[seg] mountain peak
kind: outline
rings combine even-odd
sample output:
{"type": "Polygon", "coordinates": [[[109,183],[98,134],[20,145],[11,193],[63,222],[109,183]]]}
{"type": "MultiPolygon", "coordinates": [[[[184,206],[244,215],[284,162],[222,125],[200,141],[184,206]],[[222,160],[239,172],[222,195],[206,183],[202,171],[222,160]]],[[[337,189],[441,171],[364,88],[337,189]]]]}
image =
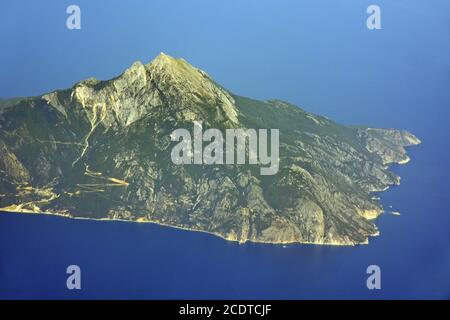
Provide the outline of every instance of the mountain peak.
{"type": "Polygon", "coordinates": [[[151,62],[152,63],[156,63],[165,64],[170,63],[168,64],[175,62],[177,59],[169,55],[168,55],[163,52],[162,52],[156,56],[151,62]]]}
{"type": "Polygon", "coordinates": [[[147,67],[151,72],[160,74],[171,75],[175,77],[181,77],[192,80],[194,77],[198,76],[198,73],[203,73],[198,69],[194,67],[185,60],[181,58],[175,58],[166,54],[162,52],[147,65],[147,67]]]}
{"type": "MultiPolygon", "coordinates": [[[[197,109],[201,105],[207,105],[210,110],[214,113],[217,119],[229,120],[233,123],[238,123],[237,112],[234,100],[230,94],[215,83],[209,75],[203,71],[193,66],[185,60],[181,58],[174,58],[161,52],[157,57],[146,66],[151,78],[170,100],[178,104],[178,107],[186,107],[186,110],[193,110],[191,104],[195,105],[197,109]]],[[[193,113],[186,118],[196,120],[197,115],[193,113]]]]}

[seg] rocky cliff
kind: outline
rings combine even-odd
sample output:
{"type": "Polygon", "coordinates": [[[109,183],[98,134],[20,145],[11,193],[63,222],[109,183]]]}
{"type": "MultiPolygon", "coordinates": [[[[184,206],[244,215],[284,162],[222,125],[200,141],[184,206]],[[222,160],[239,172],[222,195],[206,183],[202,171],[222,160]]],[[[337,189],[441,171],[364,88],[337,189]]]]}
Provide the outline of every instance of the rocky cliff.
{"type": "Polygon", "coordinates": [[[373,220],[384,210],[372,193],[399,183],[399,178],[387,169],[389,164],[408,162],[404,147],[421,143],[416,137],[406,131],[342,126],[326,118],[309,113],[295,106],[278,100],[259,101],[235,95],[218,85],[204,72],[184,61],[161,54],[149,64],[135,63],[121,75],[108,81],[90,79],[77,83],[71,88],[34,97],[0,101],[0,206],[2,211],[37,212],[95,219],[118,219],[142,222],[150,222],[211,233],[230,240],[278,243],[306,243],[344,245],[367,243],[369,236],[377,236],[378,232],[373,220]],[[169,156],[174,143],[169,136],[175,128],[192,128],[192,121],[202,121],[208,128],[275,128],[280,130],[280,165],[278,173],[272,176],[260,176],[258,165],[174,165],[169,156]]]}

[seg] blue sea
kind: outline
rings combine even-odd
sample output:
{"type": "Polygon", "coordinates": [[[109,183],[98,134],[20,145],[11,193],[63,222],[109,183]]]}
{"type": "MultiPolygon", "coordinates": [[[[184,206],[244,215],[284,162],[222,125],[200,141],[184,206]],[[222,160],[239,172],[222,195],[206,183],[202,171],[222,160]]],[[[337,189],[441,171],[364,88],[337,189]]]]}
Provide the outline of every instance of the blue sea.
{"type": "Polygon", "coordinates": [[[402,215],[383,214],[378,220],[381,235],[371,239],[370,244],[354,247],[338,247],[307,245],[282,246],[251,243],[240,245],[203,233],[185,231],[151,224],[78,220],[49,216],[5,213],[0,215],[0,298],[61,298],[78,299],[82,298],[141,299],[231,298],[254,299],[373,299],[382,298],[391,299],[450,299],[450,277],[448,181],[450,176],[447,164],[449,160],[429,157],[433,150],[425,143],[411,149],[412,163],[394,168],[402,177],[402,185],[383,193],[382,198],[384,205],[393,205],[402,215]],[[66,287],[66,267],[74,264],[81,267],[81,290],[70,291],[66,287]],[[368,290],[366,284],[368,265],[378,265],[381,269],[381,290],[368,290]]]}
{"type": "Polygon", "coordinates": [[[382,11],[382,30],[366,29],[366,9],[373,1],[359,0],[246,1],[232,0],[212,3],[206,0],[104,1],[77,1],[82,13],[82,29],[73,31],[65,29],[66,7],[71,3],[63,1],[19,1],[3,1],[0,5],[0,33],[3,49],[0,53],[0,98],[35,95],[70,86],[77,81],[93,76],[103,80],[118,75],[135,60],[149,61],[160,52],[183,58],[208,72],[216,81],[237,94],[259,99],[280,98],[344,124],[405,129],[420,137],[422,144],[408,149],[411,163],[391,167],[401,178],[401,184],[379,194],[387,211],[399,211],[401,215],[383,214],[377,221],[381,236],[371,238],[368,245],[349,247],[298,245],[237,244],[203,233],[185,231],[156,225],[121,222],[76,220],[44,215],[0,213],[0,299],[29,298],[124,298],[162,298],[329,299],[415,299],[450,299],[450,26],[450,3],[446,0],[429,2],[417,0],[377,1],[382,11]],[[81,267],[81,290],[68,290],[66,269],[70,264],[81,267]],[[381,267],[381,290],[368,290],[366,269],[370,264],[381,267]]]}

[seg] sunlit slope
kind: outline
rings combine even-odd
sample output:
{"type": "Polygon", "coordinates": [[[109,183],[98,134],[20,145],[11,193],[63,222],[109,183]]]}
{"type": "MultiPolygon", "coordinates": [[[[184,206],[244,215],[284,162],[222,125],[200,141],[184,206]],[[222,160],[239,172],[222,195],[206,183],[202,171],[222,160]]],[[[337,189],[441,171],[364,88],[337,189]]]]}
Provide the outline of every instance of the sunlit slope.
{"type": "Polygon", "coordinates": [[[75,217],[153,222],[176,227],[208,232],[230,240],[281,243],[293,242],[344,245],[367,243],[369,237],[379,233],[372,220],[382,212],[379,202],[371,193],[399,183],[399,178],[389,171],[387,165],[391,163],[406,163],[409,159],[403,147],[420,143],[418,139],[406,131],[347,127],[322,117],[308,113],[297,107],[281,101],[259,101],[237,96],[218,85],[204,72],[192,66],[184,60],[161,54],[149,64],[135,63],[121,75],[108,81],[89,79],[75,84],[72,88],[29,98],[0,101],[0,207],[8,211],[52,213],[75,217]],[[275,176],[260,176],[259,165],[174,165],[169,153],[174,145],[169,136],[177,128],[192,129],[193,121],[202,121],[205,128],[243,128],[280,129],[280,168],[275,176]]]}

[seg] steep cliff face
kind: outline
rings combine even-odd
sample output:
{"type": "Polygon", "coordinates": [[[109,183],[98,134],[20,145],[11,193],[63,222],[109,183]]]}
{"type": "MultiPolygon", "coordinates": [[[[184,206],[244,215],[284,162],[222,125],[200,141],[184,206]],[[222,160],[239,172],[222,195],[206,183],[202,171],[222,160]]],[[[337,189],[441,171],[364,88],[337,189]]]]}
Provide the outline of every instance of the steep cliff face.
{"type": "Polygon", "coordinates": [[[389,163],[406,163],[409,159],[403,147],[420,143],[418,139],[406,131],[341,126],[328,119],[308,113],[297,107],[281,101],[259,101],[233,95],[215,83],[207,74],[184,61],[161,54],[149,64],[135,63],[121,75],[108,81],[89,79],[75,84],[72,88],[30,98],[0,101],[0,207],[5,211],[40,212],[97,219],[120,219],[143,222],[153,222],[171,226],[213,233],[229,240],[282,243],[294,242],[343,245],[367,243],[369,237],[379,234],[372,220],[382,212],[382,208],[370,192],[383,190],[390,185],[399,183],[399,178],[386,168],[389,163]],[[261,176],[258,165],[174,165],[169,155],[174,144],[170,138],[171,131],[178,128],[192,129],[193,121],[202,121],[206,127],[222,129],[233,128],[280,129],[280,166],[277,175],[261,176]]]}

